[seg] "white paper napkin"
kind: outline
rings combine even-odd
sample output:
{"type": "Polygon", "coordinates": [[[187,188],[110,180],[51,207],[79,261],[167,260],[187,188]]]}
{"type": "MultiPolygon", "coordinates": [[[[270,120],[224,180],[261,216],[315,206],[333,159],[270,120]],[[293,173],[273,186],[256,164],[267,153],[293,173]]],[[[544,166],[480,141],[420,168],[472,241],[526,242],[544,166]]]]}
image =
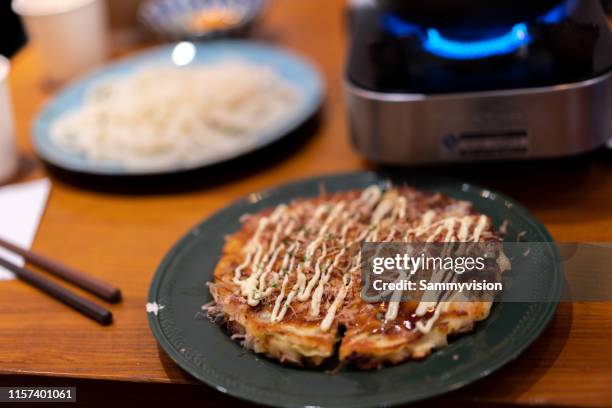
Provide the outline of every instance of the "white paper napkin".
{"type": "MultiPolygon", "coordinates": [[[[34,239],[38,226],[46,205],[51,186],[49,179],[42,179],[29,182],[0,187],[0,236],[6,240],[24,248],[29,249],[34,239]]],[[[25,261],[20,257],[0,247],[0,256],[22,267],[25,261]]],[[[14,275],[0,266],[0,280],[14,279],[14,275]]]]}

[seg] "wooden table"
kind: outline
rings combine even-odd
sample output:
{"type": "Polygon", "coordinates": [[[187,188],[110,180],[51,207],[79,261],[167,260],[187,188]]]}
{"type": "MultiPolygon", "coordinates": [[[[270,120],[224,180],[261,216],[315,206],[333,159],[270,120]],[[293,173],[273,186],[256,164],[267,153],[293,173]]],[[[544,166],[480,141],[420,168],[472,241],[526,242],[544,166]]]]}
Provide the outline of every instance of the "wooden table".
{"type": "MultiPolygon", "coordinates": [[[[115,182],[86,186],[67,182],[66,176],[52,175],[53,191],[33,248],[115,283],[123,289],[125,300],[112,308],[117,322],[104,329],[18,281],[0,282],[0,383],[19,383],[28,379],[24,375],[63,377],[78,379],[114,380],[123,382],[193,384],[194,380],[187,376],[160,351],[148,328],[144,309],[149,282],[164,254],[187,229],[207,215],[249,192],[312,175],[371,167],[354,152],[349,142],[341,80],[346,42],[342,0],[277,0],[267,12],[262,31],[267,40],[285,45],[317,62],[327,82],[327,99],[319,121],[264,153],[212,171],[193,173],[181,179],[160,180],[145,187],[115,182]]],[[[612,406],[612,304],[577,303],[560,305],[554,320],[539,339],[519,359],[483,381],[443,398],[469,405],[473,403],[612,406]]],[[[437,168],[431,171],[448,173],[503,191],[528,207],[559,241],[612,241],[612,161],[610,152],[602,151],[581,158],[541,163],[515,163],[437,168]]],[[[41,87],[41,73],[36,55],[28,46],[14,58],[10,82],[20,145],[25,155],[22,180],[49,175],[31,152],[29,137],[32,118],[54,91],[41,87]]],[[[197,386],[199,399],[231,402],[205,386],[197,386]]]]}

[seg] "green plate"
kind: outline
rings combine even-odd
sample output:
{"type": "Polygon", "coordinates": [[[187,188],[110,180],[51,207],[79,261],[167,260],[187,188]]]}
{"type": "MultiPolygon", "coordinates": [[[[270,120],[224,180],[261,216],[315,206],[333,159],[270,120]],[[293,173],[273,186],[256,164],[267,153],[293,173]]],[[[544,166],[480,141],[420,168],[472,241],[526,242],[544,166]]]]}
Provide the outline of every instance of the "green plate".
{"type": "MultiPolygon", "coordinates": [[[[310,406],[349,407],[353,408],[408,403],[455,390],[487,375],[517,357],[543,330],[555,312],[557,303],[496,303],[488,319],[478,324],[473,332],[460,337],[422,361],[410,362],[376,371],[354,371],[347,369],[333,375],[322,371],[287,367],[244,349],[229,338],[224,328],[210,322],[201,314],[201,306],[212,300],[205,282],[212,281],[212,274],[221,252],[225,236],[240,229],[240,215],[258,211],[298,197],[317,196],[322,185],[328,192],[360,188],[377,183],[407,183],[426,190],[439,191],[452,197],[471,201],[479,211],[490,216],[498,226],[505,220],[509,221],[508,236],[514,237],[525,230],[524,241],[553,242],[543,225],[522,207],[498,193],[468,184],[435,176],[417,175],[400,177],[369,172],[360,172],[319,177],[284,185],[278,188],[254,194],[219,211],[188,232],[167,255],[159,267],[151,285],[148,300],[164,307],[156,314],[148,312],[148,319],[153,333],[161,346],[176,363],[193,376],[224,393],[250,401],[268,405],[298,407],[310,406]]],[[[562,287],[562,280],[552,277],[547,299],[559,299],[562,287]]],[[[551,243],[551,255],[556,258],[556,251],[551,243]]]]}

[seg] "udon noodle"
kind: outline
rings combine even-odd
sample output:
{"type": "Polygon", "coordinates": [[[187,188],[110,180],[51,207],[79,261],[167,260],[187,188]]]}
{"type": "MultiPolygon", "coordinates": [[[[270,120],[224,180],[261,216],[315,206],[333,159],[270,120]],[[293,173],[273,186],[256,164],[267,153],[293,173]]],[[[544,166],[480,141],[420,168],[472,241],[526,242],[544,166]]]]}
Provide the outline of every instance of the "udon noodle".
{"type": "Polygon", "coordinates": [[[300,92],[271,68],[237,60],[228,60],[194,67],[153,67],[143,68],[127,76],[115,77],[92,86],[88,91],[82,106],[63,115],[51,127],[52,140],[63,149],[83,154],[91,161],[115,163],[128,168],[145,170],[182,167],[223,156],[257,143],[257,138],[262,132],[288,119],[301,96],[300,92]]]}

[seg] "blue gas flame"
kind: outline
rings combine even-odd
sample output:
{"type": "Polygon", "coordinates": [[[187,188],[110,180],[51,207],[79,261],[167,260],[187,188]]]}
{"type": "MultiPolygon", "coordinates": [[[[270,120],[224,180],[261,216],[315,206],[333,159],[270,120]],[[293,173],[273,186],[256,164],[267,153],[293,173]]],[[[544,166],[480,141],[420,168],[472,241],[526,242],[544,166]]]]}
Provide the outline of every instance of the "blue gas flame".
{"type": "Polygon", "coordinates": [[[527,44],[531,41],[527,25],[524,23],[518,23],[511,28],[507,33],[496,37],[473,41],[458,41],[445,38],[437,29],[432,28],[426,29],[426,36],[423,42],[423,47],[431,53],[442,57],[456,59],[476,59],[499,55],[508,54],[527,44]]]}

